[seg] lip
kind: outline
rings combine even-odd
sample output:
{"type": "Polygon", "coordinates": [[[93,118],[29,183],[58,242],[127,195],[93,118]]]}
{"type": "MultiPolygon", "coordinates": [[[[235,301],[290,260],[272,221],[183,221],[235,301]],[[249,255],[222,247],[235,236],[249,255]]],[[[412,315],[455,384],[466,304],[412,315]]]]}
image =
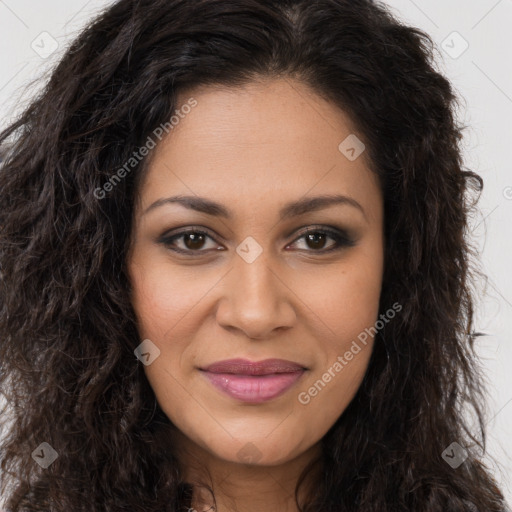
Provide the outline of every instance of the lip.
{"type": "Polygon", "coordinates": [[[269,359],[255,363],[245,359],[232,359],[218,362],[200,370],[213,386],[230,397],[248,403],[261,403],[276,398],[284,393],[297,382],[306,370],[302,365],[293,362],[280,359],[269,359]]]}
{"type": "Polygon", "coordinates": [[[300,370],[305,370],[306,368],[300,364],[291,361],[280,359],[268,359],[256,362],[240,358],[232,359],[220,361],[200,369],[212,373],[219,373],[245,375],[264,375],[280,373],[287,373],[296,372],[300,370]]]}

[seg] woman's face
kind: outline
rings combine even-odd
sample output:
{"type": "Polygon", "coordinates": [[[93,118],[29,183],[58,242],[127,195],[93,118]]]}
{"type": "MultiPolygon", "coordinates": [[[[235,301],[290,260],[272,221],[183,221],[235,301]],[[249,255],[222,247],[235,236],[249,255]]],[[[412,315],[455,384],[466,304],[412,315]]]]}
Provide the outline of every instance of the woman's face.
{"type": "Polygon", "coordinates": [[[366,330],[376,323],[383,270],[383,202],[376,178],[367,167],[351,123],[345,114],[296,81],[281,79],[239,89],[203,88],[180,99],[172,130],[155,149],[154,159],[140,188],[128,263],[141,342],[147,339],[144,352],[151,352],[144,369],[162,409],[193,446],[225,461],[275,465],[298,457],[320,440],[346,408],[362,381],[374,343],[366,330]],[[263,366],[259,375],[247,365],[229,365],[205,371],[213,363],[235,359],[257,362],[278,358],[293,363],[263,366]],[[344,196],[339,202],[325,202],[313,198],[344,196]],[[189,197],[185,202],[170,201],[175,196],[189,197]]]}

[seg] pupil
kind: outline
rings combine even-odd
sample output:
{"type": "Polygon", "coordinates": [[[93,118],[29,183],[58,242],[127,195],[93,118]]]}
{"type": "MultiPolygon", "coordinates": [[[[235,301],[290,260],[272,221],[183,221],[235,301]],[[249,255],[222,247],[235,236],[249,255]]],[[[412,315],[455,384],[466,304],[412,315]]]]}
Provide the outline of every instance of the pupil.
{"type": "Polygon", "coordinates": [[[185,245],[186,245],[188,249],[195,249],[200,248],[202,242],[204,242],[204,235],[200,234],[186,234],[185,237],[185,245]]]}
{"type": "Polygon", "coordinates": [[[318,247],[322,248],[323,244],[325,241],[325,235],[321,233],[312,233],[307,235],[307,238],[308,242],[312,242],[314,248],[318,248],[318,247]]]}

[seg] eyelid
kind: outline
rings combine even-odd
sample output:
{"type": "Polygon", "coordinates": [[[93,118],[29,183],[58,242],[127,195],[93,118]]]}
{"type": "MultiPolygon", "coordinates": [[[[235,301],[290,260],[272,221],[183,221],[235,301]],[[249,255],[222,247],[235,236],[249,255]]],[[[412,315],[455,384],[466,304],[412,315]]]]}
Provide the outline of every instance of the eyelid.
{"type": "MultiPolygon", "coordinates": [[[[332,252],[356,245],[356,239],[345,229],[338,227],[327,225],[310,225],[300,228],[294,239],[285,246],[290,246],[309,234],[319,232],[323,233],[335,241],[334,246],[328,249],[308,250],[298,250],[302,251],[321,254],[332,252]]],[[[168,231],[158,237],[157,242],[170,247],[169,239],[178,239],[187,234],[192,233],[205,235],[218,244],[217,235],[207,228],[202,226],[190,226],[179,227],[168,231]]],[[[170,249],[177,253],[185,254],[194,256],[203,253],[210,253],[212,249],[185,250],[174,248],[170,249]]]]}
{"type": "Polygon", "coordinates": [[[336,236],[342,238],[348,242],[355,242],[355,238],[352,236],[348,230],[338,227],[327,225],[311,225],[300,229],[292,243],[298,239],[308,234],[318,232],[322,232],[332,236],[336,236]]]}
{"type": "Polygon", "coordinates": [[[303,251],[307,253],[311,253],[320,255],[324,255],[342,251],[344,249],[352,247],[356,245],[357,241],[346,229],[325,225],[312,225],[300,231],[291,243],[287,245],[287,247],[304,238],[306,235],[319,232],[334,240],[334,245],[328,248],[316,250],[312,249],[303,251]]]}
{"type": "MultiPolygon", "coordinates": [[[[205,227],[201,226],[193,226],[181,227],[177,228],[167,231],[158,237],[157,242],[162,244],[165,246],[170,246],[169,239],[178,239],[184,236],[184,235],[192,233],[197,234],[203,234],[212,239],[216,243],[218,244],[217,239],[217,235],[212,234],[212,231],[205,227]]],[[[195,251],[189,250],[184,250],[173,248],[172,250],[178,253],[187,254],[196,254],[209,252],[209,250],[199,250],[195,251]]]]}

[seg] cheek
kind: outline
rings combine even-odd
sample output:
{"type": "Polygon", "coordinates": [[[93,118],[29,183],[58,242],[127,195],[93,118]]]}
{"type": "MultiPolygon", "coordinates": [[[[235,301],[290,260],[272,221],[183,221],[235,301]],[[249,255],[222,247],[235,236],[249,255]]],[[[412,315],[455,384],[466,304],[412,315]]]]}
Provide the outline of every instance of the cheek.
{"type": "MultiPolygon", "coordinates": [[[[298,391],[297,399],[299,410],[296,416],[305,430],[304,434],[306,438],[317,440],[324,436],[344,412],[356,394],[364,377],[371,353],[372,346],[370,342],[365,346],[361,346],[360,351],[349,361],[341,362],[337,359],[338,355],[333,353],[329,358],[329,364],[316,370],[298,391]]],[[[343,355],[338,356],[344,359],[343,355]]]]}
{"type": "Polygon", "coordinates": [[[327,270],[331,279],[319,279],[316,284],[305,282],[308,289],[309,305],[320,321],[316,323],[320,331],[315,337],[319,356],[317,364],[299,391],[298,402],[305,408],[304,413],[308,415],[311,433],[325,430],[326,425],[332,425],[346,408],[356,393],[364,377],[372,351],[376,322],[378,318],[382,271],[382,260],[377,252],[358,252],[357,258],[347,258],[339,271],[327,270]]]}
{"type": "Polygon", "coordinates": [[[303,418],[303,425],[311,438],[324,434],[342,414],[357,393],[366,372],[373,348],[374,327],[377,320],[380,288],[358,279],[353,274],[339,277],[326,288],[324,294],[331,298],[325,309],[319,309],[322,313],[322,322],[328,325],[328,329],[322,329],[322,335],[316,335],[317,363],[299,390],[296,399],[301,409],[298,416],[303,418]]]}
{"type": "Polygon", "coordinates": [[[187,350],[198,324],[191,313],[208,290],[207,284],[194,279],[190,272],[177,271],[168,263],[152,256],[151,264],[147,264],[149,257],[145,259],[142,252],[132,260],[130,267],[130,277],[132,284],[132,303],[136,314],[140,340],[149,339],[159,347],[160,354],[152,363],[144,367],[144,371],[160,406],[174,423],[179,425],[179,418],[186,417],[190,406],[190,395],[185,391],[186,387],[185,380],[187,375],[183,373],[182,362],[187,355],[187,350]]]}
{"type": "Polygon", "coordinates": [[[327,267],[320,272],[301,279],[308,306],[324,325],[329,342],[328,346],[336,346],[337,350],[343,350],[346,342],[356,337],[366,328],[374,324],[377,318],[381,292],[382,276],[382,260],[378,252],[374,254],[366,254],[361,251],[333,267],[327,267]]]}
{"type": "Polygon", "coordinates": [[[187,323],[182,321],[198,304],[212,286],[204,280],[197,279],[197,270],[194,276],[193,266],[189,270],[180,269],[179,271],[167,262],[153,258],[151,265],[139,264],[135,261],[131,264],[130,273],[133,288],[132,297],[132,303],[137,316],[140,336],[164,340],[173,328],[179,329],[187,323]]]}
{"type": "Polygon", "coordinates": [[[132,284],[132,302],[136,315],[140,340],[150,339],[160,350],[159,357],[143,369],[161,405],[172,404],[173,416],[186,413],[180,409],[190,397],[183,390],[186,386],[185,382],[193,372],[192,366],[199,354],[200,345],[194,345],[193,340],[197,338],[198,327],[203,318],[200,315],[208,293],[218,280],[218,275],[214,272],[203,275],[203,279],[198,279],[197,268],[173,267],[165,257],[140,251],[132,260],[130,266],[130,277],[132,284]]]}

